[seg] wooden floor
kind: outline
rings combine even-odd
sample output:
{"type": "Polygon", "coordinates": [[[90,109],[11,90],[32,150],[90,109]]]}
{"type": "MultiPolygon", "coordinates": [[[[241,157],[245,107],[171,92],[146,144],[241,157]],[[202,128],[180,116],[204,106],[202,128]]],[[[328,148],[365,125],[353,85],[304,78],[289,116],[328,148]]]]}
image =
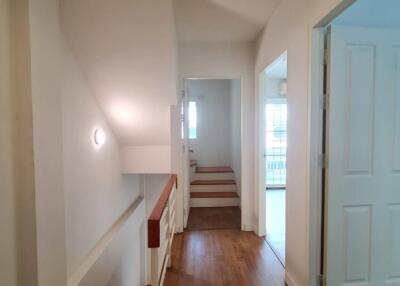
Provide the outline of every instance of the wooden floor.
{"type": "Polygon", "coordinates": [[[281,264],[264,239],[257,236],[252,232],[241,232],[240,227],[240,207],[223,207],[221,208],[191,208],[188,224],[188,228],[184,233],[175,236],[172,247],[172,267],[167,270],[164,286],[265,286],[284,286],[284,270],[281,264]]]}
{"type": "Polygon", "coordinates": [[[251,232],[243,232],[239,230],[231,229],[221,230],[189,231],[175,236],[172,248],[172,267],[167,271],[164,286],[258,286],[284,286],[284,271],[282,266],[264,240],[251,232]]]}
{"type": "Polygon", "coordinates": [[[201,230],[224,229],[240,229],[241,225],[241,212],[239,207],[222,207],[202,208],[191,208],[190,210],[187,227],[187,230],[201,230]]]}

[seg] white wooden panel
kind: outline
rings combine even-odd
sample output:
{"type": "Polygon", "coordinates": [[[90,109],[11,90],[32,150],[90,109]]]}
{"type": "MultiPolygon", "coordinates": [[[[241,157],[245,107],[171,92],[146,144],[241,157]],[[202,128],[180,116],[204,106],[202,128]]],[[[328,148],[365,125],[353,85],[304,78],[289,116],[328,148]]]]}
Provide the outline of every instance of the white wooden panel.
{"type": "Polygon", "coordinates": [[[352,206],[344,208],[345,230],[346,259],[345,264],[346,269],[345,280],[345,285],[369,285],[369,277],[371,257],[370,258],[371,250],[371,206],[352,206]]]}
{"type": "Polygon", "coordinates": [[[350,44],[347,48],[348,65],[346,70],[347,76],[346,88],[347,92],[347,108],[346,115],[348,123],[346,133],[346,140],[348,140],[346,145],[347,151],[346,161],[348,174],[370,174],[372,169],[373,151],[374,118],[375,72],[375,60],[376,54],[375,47],[371,45],[354,45],[350,44]]]}
{"type": "Polygon", "coordinates": [[[393,57],[394,69],[393,75],[394,83],[394,126],[393,135],[394,137],[392,149],[393,157],[393,172],[400,172],[400,147],[399,149],[400,143],[400,47],[394,47],[393,57]]]}
{"type": "Polygon", "coordinates": [[[326,243],[324,271],[327,277],[327,286],[349,285],[400,286],[399,243],[400,239],[399,228],[400,218],[398,205],[400,205],[400,86],[400,35],[398,31],[349,27],[332,26],[329,47],[330,47],[329,102],[327,113],[327,146],[329,162],[327,170],[326,201],[326,243]]]}
{"type": "Polygon", "coordinates": [[[400,204],[395,205],[391,205],[387,208],[389,208],[389,237],[390,241],[389,243],[388,260],[389,264],[388,269],[389,270],[388,277],[389,275],[387,282],[397,283],[394,285],[400,285],[400,204]]]}

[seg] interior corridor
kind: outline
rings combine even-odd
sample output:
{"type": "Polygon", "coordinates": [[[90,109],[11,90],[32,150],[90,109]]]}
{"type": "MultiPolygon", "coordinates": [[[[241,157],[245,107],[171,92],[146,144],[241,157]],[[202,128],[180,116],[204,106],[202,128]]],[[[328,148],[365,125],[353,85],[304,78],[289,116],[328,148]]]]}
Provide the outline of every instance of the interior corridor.
{"type": "Polygon", "coordinates": [[[251,285],[280,286],[285,285],[284,278],[284,269],[264,239],[251,232],[244,232],[237,226],[238,218],[240,223],[240,209],[236,207],[227,207],[223,208],[192,208],[189,216],[188,229],[183,233],[175,236],[172,246],[172,259],[171,266],[166,273],[164,286],[217,286],[221,285],[242,286],[251,285]],[[224,220],[231,221],[230,225],[221,223],[224,220]],[[190,230],[203,228],[205,230],[190,230]]]}

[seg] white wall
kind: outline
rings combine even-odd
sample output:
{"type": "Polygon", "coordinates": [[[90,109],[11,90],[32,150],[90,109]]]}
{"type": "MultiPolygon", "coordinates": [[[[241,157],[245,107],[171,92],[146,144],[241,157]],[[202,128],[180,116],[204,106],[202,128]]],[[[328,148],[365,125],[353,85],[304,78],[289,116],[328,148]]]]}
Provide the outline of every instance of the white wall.
{"type": "Polygon", "coordinates": [[[230,100],[230,80],[187,80],[187,88],[189,100],[196,102],[197,114],[197,139],[189,139],[190,147],[194,152],[190,155],[191,159],[197,160],[199,166],[207,167],[220,166],[231,166],[231,157],[230,100]]]}
{"type": "Polygon", "coordinates": [[[257,220],[254,205],[259,200],[254,198],[253,192],[254,184],[254,175],[253,170],[254,158],[253,141],[254,135],[254,43],[180,43],[179,50],[179,61],[180,79],[186,78],[201,77],[241,79],[243,95],[242,96],[242,146],[243,150],[242,159],[242,195],[241,199],[242,213],[242,229],[247,230],[256,230],[257,226],[257,220]]]}
{"type": "Polygon", "coordinates": [[[116,0],[112,1],[104,0],[60,0],[62,28],[84,72],[90,86],[118,139],[122,144],[139,146],[150,145],[170,145],[170,135],[169,106],[177,103],[176,82],[176,63],[175,28],[172,0],[116,0]]]}
{"type": "Polygon", "coordinates": [[[241,130],[241,84],[240,80],[230,80],[230,145],[231,143],[230,150],[231,154],[230,155],[231,164],[230,165],[234,171],[237,188],[239,195],[241,192],[241,130]]]}
{"type": "Polygon", "coordinates": [[[122,173],[127,174],[163,174],[170,173],[172,164],[171,159],[171,145],[147,145],[143,146],[121,146],[121,169],[122,173]]]}
{"type": "Polygon", "coordinates": [[[121,171],[120,156],[120,147],[95,99],[78,62],[64,40],[59,25],[58,1],[49,0],[31,0],[30,7],[31,56],[34,142],[38,248],[38,269],[40,285],[67,285],[67,278],[82,276],[81,285],[133,285],[144,284],[145,277],[144,267],[139,269],[136,265],[145,265],[145,207],[144,202],[121,227],[117,233],[113,233],[111,227],[117,226],[121,217],[138,196],[144,192],[143,182],[138,175],[123,176],[121,171]],[[95,128],[103,128],[107,137],[105,145],[100,148],[93,146],[93,132],[95,128]],[[97,249],[103,238],[111,234],[112,238],[101,252],[96,254],[96,260],[92,266],[88,261],[93,249],[97,249]]]}
{"type": "Polygon", "coordinates": [[[32,102],[30,81],[30,54],[28,8],[28,0],[18,0],[10,1],[6,0],[0,2],[0,27],[0,145],[0,213],[0,230],[2,234],[0,240],[0,275],[2,282],[8,285],[37,285],[37,274],[35,200],[33,157],[32,102]]]}
{"type": "MultiPolygon", "coordinates": [[[[76,61],[66,42],[62,42],[61,59],[62,72],[60,89],[62,98],[63,175],[63,186],[65,195],[67,274],[69,278],[78,268],[93,247],[140,194],[140,183],[138,175],[122,176],[120,165],[120,150],[119,145],[114,136],[88,87],[76,61]],[[106,137],[106,143],[99,148],[93,143],[93,134],[96,127],[104,130],[106,137]]],[[[121,285],[128,285],[130,281],[121,281],[121,285]]]]}
{"type": "Polygon", "coordinates": [[[37,245],[38,257],[38,276],[39,284],[44,286],[65,285],[67,277],[66,272],[66,252],[64,198],[63,182],[62,145],[62,107],[61,94],[59,90],[60,76],[60,36],[58,10],[58,1],[48,0],[30,0],[29,5],[31,56],[31,71],[34,149],[35,183],[37,245]]]}
{"type": "Polygon", "coordinates": [[[265,93],[264,93],[267,98],[281,97],[280,92],[280,86],[282,82],[282,80],[278,79],[268,78],[270,77],[266,76],[265,93]]]}
{"type": "MultiPolygon", "coordinates": [[[[308,127],[309,77],[309,61],[311,28],[325,15],[343,1],[336,0],[284,0],[277,9],[267,25],[259,42],[255,69],[256,75],[256,88],[258,84],[258,76],[260,72],[286,50],[288,51],[288,93],[287,97],[288,109],[288,125],[287,182],[287,242],[286,247],[287,251],[286,270],[289,285],[315,285],[314,272],[309,267],[310,258],[309,253],[309,210],[309,175],[307,166],[309,162],[308,137],[309,131],[308,127]]],[[[257,94],[256,99],[256,110],[258,114],[259,99],[257,94]]],[[[256,176],[260,170],[255,169],[256,176]]],[[[256,133],[256,144],[259,138],[256,133]]]]}
{"type": "Polygon", "coordinates": [[[9,21],[12,16],[10,1],[2,0],[0,2],[0,159],[0,232],[2,235],[0,237],[0,276],[4,285],[16,286],[18,274],[17,261],[18,250],[17,241],[16,208],[16,192],[14,168],[15,161],[14,156],[14,135],[16,124],[13,119],[15,112],[12,89],[12,84],[11,63],[12,59],[11,52],[11,45],[9,21]]]}

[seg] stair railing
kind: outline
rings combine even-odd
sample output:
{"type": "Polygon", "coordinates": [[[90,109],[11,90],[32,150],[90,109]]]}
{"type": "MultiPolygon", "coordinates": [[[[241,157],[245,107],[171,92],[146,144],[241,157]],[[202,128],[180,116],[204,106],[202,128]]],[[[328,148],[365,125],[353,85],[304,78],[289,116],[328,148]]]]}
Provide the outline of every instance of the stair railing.
{"type": "Polygon", "coordinates": [[[171,266],[171,248],[175,230],[176,200],[177,176],[173,173],[169,178],[148,220],[148,246],[150,249],[150,256],[151,286],[162,286],[163,284],[167,268],[171,266]]]}

